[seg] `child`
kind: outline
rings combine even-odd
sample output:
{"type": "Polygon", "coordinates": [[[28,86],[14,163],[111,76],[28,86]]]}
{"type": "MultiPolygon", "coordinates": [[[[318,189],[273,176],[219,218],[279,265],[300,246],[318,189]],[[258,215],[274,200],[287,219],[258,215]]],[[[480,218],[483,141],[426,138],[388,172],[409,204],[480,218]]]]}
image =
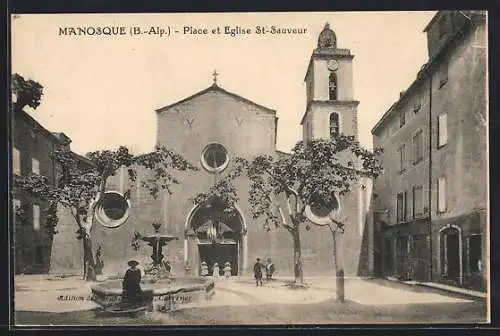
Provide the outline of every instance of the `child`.
{"type": "Polygon", "coordinates": [[[204,260],[201,264],[201,276],[208,276],[209,274],[208,266],[206,262],[204,260]]]}
{"type": "Polygon", "coordinates": [[[270,258],[268,258],[266,266],[266,278],[268,281],[273,279],[272,278],[272,277],[275,271],[275,266],[272,262],[272,259],[270,258]]]}
{"type": "Polygon", "coordinates": [[[231,276],[231,269],[232,271],[231,267],[230,262],[226,262],[225,265],[225,267],[223,269],[224,275],[226,279],[229,279],[231,276]]]}
{"type": "Polygon", "coordinates": [[[215,262],[213,266],[213,279],[216,280],[219,278],[220,274],[219,266],[217,262],[215,262]]]}
{"type": "Polygon", "coordinates": [[[164,264],[165,269],[167,278],[170,278],[172,273],[172,268],[169,261],[165,261],[164,264]]]}

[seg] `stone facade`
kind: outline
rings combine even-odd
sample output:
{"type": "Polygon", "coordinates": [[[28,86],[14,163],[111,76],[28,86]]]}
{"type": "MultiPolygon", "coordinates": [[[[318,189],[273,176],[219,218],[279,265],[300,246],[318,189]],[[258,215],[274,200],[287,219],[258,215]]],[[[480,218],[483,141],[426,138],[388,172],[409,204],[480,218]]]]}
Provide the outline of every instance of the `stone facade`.
{"type": "Polygon", "coordinates": [[[485,289],[487,250],[488,243],[487,236],[488,167],[487,162],[487,104],[486,85],[487,53],[485,19],[483,14],[469,11],[442,11],[436,15],[426,29],[430,60],[418,73],[417,78],[385,114],[372,131],[375,146],[382,146],[385,151],[381,158],[385,171],[374,183],[374,202],[376,237],[379,252],[376,257],[380,274],[423,280],[440,281],[473,288],[485,289]],[[415,134],[422,132],[422,155],[415,155],[415,134]],[[397,195],[405,194],[406,211],[398,211],[397,195]],[[400,158],[401,147],[405,154],[400,158]]]}
{"type": "MultiPolygon", "coordinates": [[[[14,257],[15,265],[14,269],[15,273],[46,273],[49,269],[53,235],[52,231],[46,225],[48,203],[36,199],[18,190],[14,189],[12,195],[14,208],[19,205],[24,211],[26,216],[24,221],[13,216],[14,240],[15,252],[14,257]]],[[[63,146],[69,146],[70,140],[63,133],[55,134],[50,132],[24,111],[15,111],[12,120],[13,141],[12,154],[12,173],[19,176],[37,173],[46,176],[50,185],[54,187],[57,177],[57,168],[50,156],[52,152],[63,146]]]]}
{"type": "MultiPolygon", "coordinates": [[[[174,274],[181,275],[186,271],[197,276],[201,260],[209,260],[212,256],[204,250],[219,248],[207,246],[197,233],[200,209],[194,208],[192,200],[198,193],[206,191],[214,182],[216,178],[230,170],[230,164],[217,175],[207,169],[202,157],[205,149],[211,144],[218,144],[224,147],[229,158],[242,157],[250,159],[258,155],[278,156],[287,154],[276,150],[277,119],[275,111],[255,103],[214,84],[208,88],[178,102],[157,110],[157,144],[179,153],[198,167],[199,171],[186,173],[174,173],[180,184],[172,187],[172,195],[162,191],[157,199],[153,199],[147,190],[139,186],[141,180],[148,178],[146,171],[139,171],[138,181],[131,191],[131,216],[126,224],[114,229],[105,228],[97,223],[93,227],[92,235],[94,248],[100,245],[105,265],[104,273],[113,273],[123,271],[129,258],[137,259],[142,263],[150,263],[150,249],[144,243],[137,252],[131,246],[134,230],[143,233],[153,233],[152,222],[156,220],[164,223],[159,231],[176,236],[180,239],[169,242],[163,253],[172,266],[174,274]],[[186,262],[190,268],[189,272],[185,270],[186,262]]],[[[306,81],[313,81],[316,94],[308,98],[308,107],[304,117],[312,126],[310,135],[305,135],[304,139],[323,137],[329,135],[328,116],[334,110],[340,115],[342,132],[357,137],[357,102],[352,100],[352,55],[345,49],[336,49],[333,54],[329,51],[319,56],[317,50],[312,54],[310,67],[314,67],[306,77],[306,81]],[[328,79],[327,60],[339,59],[338,78],[338,100],[331,100],[328,96],[328,79]]],[[[240,177],[236,183],[240,200],[238,204],[240,219],[227,224],[235,231],[234,244],[229,244],[227,255],[231,260],[235,274],[248,274],[251,270],[256,258],[266,259],[271,256],[276,266],[278,275],[293,275],[293,238],[286,230],[277,228],[266,231],[262,220],[256,220],[251,217],[248,201],[249,180],[240,177]]],[[[369,243],[365,228],[366,193],[357,185],[353,192],[340,199],[342,218],[347,221],[344,243],[345,272],[347,276],[367,275],[373,265],[368,251],[373,248],[369,243]]],[[[329,230],[313,227],[309,230],[302,226],[301,241],[305,275],[323,274],[334,275],[332,240],[329,230]]],[[[129,188],[125,170],[110,179],[107,188],[123,192],[129,188]]]]}

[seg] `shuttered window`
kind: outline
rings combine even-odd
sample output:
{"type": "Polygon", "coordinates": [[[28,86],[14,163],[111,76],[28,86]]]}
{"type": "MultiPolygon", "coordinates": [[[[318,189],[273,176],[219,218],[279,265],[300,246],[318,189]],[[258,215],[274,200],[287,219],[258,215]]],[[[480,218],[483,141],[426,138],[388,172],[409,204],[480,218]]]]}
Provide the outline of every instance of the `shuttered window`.
{"type": "Polygon", "coordinates": [[[441,212],[445,212],[446,210],[446,178],[441,176],[438,180],[438,211],[441,212]]]}
{"type": "Polygon", "coordinates": [[[448,138],[447,129],[447,114],[443,114],[438,116],[438,147],[444,146],[447,142],[448,138]]]}
{"type": "Polygon", "coordinates": [[[40,209],[39,205],[35,205],[37,204],[33,205],[33,228],[36,232],[37,231],[40,229],[40,209]]]}
{"type": "Polygon", "coordinates": [[[20,161],[21,156],[20,151],[15,147],[13,148],[12,159],[13,169],[13,173],[17,175],[21,175],[21,159],[20,161]]]}
{"type": "Polygon", "coordinates": [[[38,160],[34,158],[32,158],[32,173],[34,174],[38,174],[39,176],[40,172],[40,164],[38,160]]]}

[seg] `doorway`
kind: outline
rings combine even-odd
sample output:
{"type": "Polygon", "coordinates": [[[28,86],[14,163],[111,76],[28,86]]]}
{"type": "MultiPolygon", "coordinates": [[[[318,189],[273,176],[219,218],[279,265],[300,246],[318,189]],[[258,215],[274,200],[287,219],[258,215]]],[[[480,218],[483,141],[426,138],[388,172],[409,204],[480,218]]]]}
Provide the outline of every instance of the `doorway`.
{"type": "Polygon", "coordinates": [[[458,232],[454,232],[451,234],[447,234],[445,242],[446,246],[446,261],[447,267],[446,278],[453,280],[457,280],[459,277],[459,239],[458,232]]]}
{"type": "Polygon", "coordinates": [[[231,266],[231,273],[233,276],[238,275],[238,244],[199,244],[199,255],[200,261],[200,265],[203,260],[207,263],[209,270],[209,274],[212,275],[213,273],[213,266],[216,261],[219,266],[219,271],[220,275],[223,275],[223,270],[225,262],[230,262],[231,266]]]}
{"type": "Polygon", "coordinates": [[[413,254],[412,259],[413,280],[421,281],[421,282],[429,280],[429,258],[428,239],[427,241],[428,236],[424,235],[414,235],[413,238],[413,243],[412,250],[413,254]]]}
{"type": "Polygon", "coordinates": [[[246,226],[240,209],[236,206],[236,213],[231,214],[215,212],[215,217],[213,207],[203,204],[194,207],[188,216],[186,223],[187,232],[191,232],[185,238],[185,260],[191,267],[194,274],[199,275],[201,271],[201,262],[206,261],[210,274],[212,274],[213,263],[217,262],[221,273],[223,273],[224,263],[230,262],[232,275],[239,275],[246,266],[247,245],[246,236],[246,226]]]}
{"type": "Polygon", "coordinates": [[[393,247],[392,238],[386,238],[384,239],[383,260],[383,274],[386,276],[391,276],[394,274],[393,259],[393,247]]]}
{"type": "Polygon", "coordinates": [[[442,273],[443,279],[454,282],[459,283],[461,279],[461,240],[460,233],[458,229],[454,227],[448,227],[442,231],[440,235],[441,244],[440,248],[441,256],[442,273]]]}
{"type": "Polygon", "coordinates": [[[408,236],[399,236],[396,240],[396,273],[399,278],[407,279],[408,253],[408,236]]]}

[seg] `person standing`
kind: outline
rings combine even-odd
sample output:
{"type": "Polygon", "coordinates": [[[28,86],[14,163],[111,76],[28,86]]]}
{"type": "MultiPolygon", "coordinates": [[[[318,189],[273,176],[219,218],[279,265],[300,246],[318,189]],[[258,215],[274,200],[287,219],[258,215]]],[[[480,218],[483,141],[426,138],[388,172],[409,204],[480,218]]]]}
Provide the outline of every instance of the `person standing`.
{"type": "Polygon", "coordinates": [[[165,269],[166,273],[166,275],[169,279],[171,276],[171,272],[172,268],[169,261],[165,261],[164,264],[165,269]]]}
{"type": "Polygon", "coordinates": [[[256,281],[256,286],[259,286],[259,282],[261,287],[263,286],[262,281],[262,270],[263,266],[261,262],[260,263],[260,258],[257,258],[253,268],[254,272],[254,276],[256,281]]]}
{"type": "Polygon", "coordinates": [[[209,275],[209,271],[207,263],[204,260],[201,264],[201,276],[207,276],[209,275]]]}
{"type": "Polygon", "coordinates": [[[142,290],[140,286],[141,278],[141,271],[137,268],[138,262],[134,260],[130,260],[128,263],[129,268],[126,272],[124,276],[122,285],[123,291],[123,297],[125,302],[132,304],[141,302],[142,290]]]}
{"type": "Polygon", "coordinates": [[[215,280],[219,279],[220,273],[220,271],[219,266],[217,262],[215,262],[213,266],[213,279],[215,280]]]}
{"type": "Polygon", "coordinates": [[[231,272],[232,268],[231,267],[230,262],[226,262],[224,267],[223,270],[225,278],[228,279],[231,277],[231,272]]]}
{"type": "Polygon", "coordinates": [[[99,245],[95,255],[95,269],[96,275],[101,275],[104,265],[101,254],[101,245],[99,245]]]}
{"type": "Polygon", "coordinates": [[[268,281],[273,279],[272,278],[272,277],[275,271],[275,267],[274,263],[273,263],[271,258],[268,258],[266,266],[266,278],[268,281]]]}

